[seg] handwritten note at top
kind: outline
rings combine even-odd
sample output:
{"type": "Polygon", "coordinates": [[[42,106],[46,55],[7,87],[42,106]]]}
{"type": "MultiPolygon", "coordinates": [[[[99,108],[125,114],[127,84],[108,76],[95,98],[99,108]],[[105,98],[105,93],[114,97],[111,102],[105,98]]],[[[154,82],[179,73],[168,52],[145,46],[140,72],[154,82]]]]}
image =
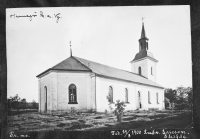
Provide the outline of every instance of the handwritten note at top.
{"type": "Polygon", "coordinates": [[[26,14],[22,15],[12,14],[11,13],[10,18],[28,18],[30,22],[31,21],[33,20],[33,19],[38,17],[44,19],[48,19],[46,18],[51,19],[55,19],[56,21],[56,23],[58,23],[60,19],[61,18],[62,18],[60,13],[52,14],[53,15],[43,13],[43,11],[39,11],[41,12],[36,13],[38,12],[34,12],[33,14],[26,14]]]}

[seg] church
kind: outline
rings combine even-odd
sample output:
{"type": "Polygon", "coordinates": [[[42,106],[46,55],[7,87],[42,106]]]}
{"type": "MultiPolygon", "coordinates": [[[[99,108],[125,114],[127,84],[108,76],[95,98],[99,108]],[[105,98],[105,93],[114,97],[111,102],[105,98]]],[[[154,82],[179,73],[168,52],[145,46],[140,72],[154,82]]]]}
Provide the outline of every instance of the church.
{"type": "Polygon", "coordinates": [[[145,33],[144,23],[142,23],[141,37],[139,40],[139,52],[135,55],[134,59],[130,62],[131,66],[131,71],[126,71],[88,60],[81,58],[73,56],[72,52],[70,57],[50,68],[40,74],[36,76],[38,78],[39,98],[39,112],[48,112],[58,110],[66,111],[73,108],[77,111],[93,111],[100,112],[109,111],[109,103],[114,109],[116,100],[124,101],[126,105],[125,110],[145,110],[154,109],[161,110],[165,109],[164,98],[164,87],[158,84],[156,80],[156,67],[158,60],[155,59],[152,53],[148,51],[149,48],[148,43],[148,39],[145,33]],[[110,97],[109,101],[107,98],[108,94],[110,97]]]}

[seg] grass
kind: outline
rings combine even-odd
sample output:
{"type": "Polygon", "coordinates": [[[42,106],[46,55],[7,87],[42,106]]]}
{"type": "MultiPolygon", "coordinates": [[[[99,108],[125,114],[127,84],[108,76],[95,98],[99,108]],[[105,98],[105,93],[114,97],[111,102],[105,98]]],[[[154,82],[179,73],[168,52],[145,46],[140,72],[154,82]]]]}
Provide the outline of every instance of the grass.
{"type": "Polygon", "coordinates": [[[16,131],[43,131],[58,130],[62,131],[69,130],[86,130],[84,131],[92,130],[90,131],[97,130],[101,130],[124,129],[148,129],[155,128],[153,129],[168,128],[184,128],[192,123],[192,111],[172,111],[174,112],[168,111],[157,111],[156,113],[152,112],[136,111],[127,111],[124,115],[121,123],[117,123],[115,115],[111,114],[95,113],[97,114],[91,113],[82,113],[71,115],[66,113],[60,114],[41,114],[37,112],[31,112],[18,115],[20,116],[15,115],[11,116],[8,116],[8,124],[10,128],[16,131]]]}
{"type": "Polygon", "coordinates": [[[16,115],[20,114],[18,115],[22,114],[36,112],[38,112],[38,109],[30,109],[24,110],[26,109],[20,109],[19,111],[15,110],[10,111],[8,115],[8,116],[12,116],[16,115]]]}

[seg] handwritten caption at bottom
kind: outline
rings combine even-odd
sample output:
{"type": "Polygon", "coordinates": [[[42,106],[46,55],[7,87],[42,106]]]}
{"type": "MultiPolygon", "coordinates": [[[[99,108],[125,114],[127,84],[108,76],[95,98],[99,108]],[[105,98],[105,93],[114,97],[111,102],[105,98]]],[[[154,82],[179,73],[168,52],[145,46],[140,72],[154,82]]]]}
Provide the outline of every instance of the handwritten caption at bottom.
{"type": "Polygon", "coordinates": [[[151,136],[155,135],[159,136],[163,136],[164,139],[185,139],[189,138],[189,133],[183,130],[164,130],[166,129],[158,130],[150,130],[144,129],[146,130],[119,130],[121,131],[114,130],[116,131],[111,131],[111,135],[116,136],[123,136],[127,138],[127,137],[130,138],[134,136],[141,135],[145,136],[146,135],[151,136]]]}
{"type": "Polygon", "coordinates": [[[9,137],[13,138],[17,137],[15,138],[23,137],[21,138],[26,138],[31,137],[29,135],[25,134],[15,134],[13,131],[9,133],[9,137]]]}

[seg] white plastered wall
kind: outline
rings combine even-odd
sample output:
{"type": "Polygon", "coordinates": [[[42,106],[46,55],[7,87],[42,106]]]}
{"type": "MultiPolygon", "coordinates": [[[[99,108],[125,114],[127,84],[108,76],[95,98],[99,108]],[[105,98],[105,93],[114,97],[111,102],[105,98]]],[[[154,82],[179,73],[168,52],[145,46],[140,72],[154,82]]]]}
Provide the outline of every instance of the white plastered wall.
{"type": "Polygon", "coordinates": [[[136,104],[137,108],[139,108],[138,101],[138,94],[137,96],[138,91],[140,92],[141,96],[141,100],[142,108],[140,109],[144,110],[148,110],[150,108],[155,108],[160,110],[164,109],[164,89],[161,89],[149,86],[137,86],[136,89],[136,104]],[[148,92],[150,92],[150,103],[149,105],[148,96],[148,92]],[[157,98],[156,93],[158,93],[158,102],[160,103],[157,103],[157,98]]]}
{"type": "MultiPolygon", "coordinates": [[[[164,109],[164,90],[159,88],[128,82],[120,80],[107,78],[96,76],[92,73],[82,72],[50,72],[44,76],[39,79],[39,110],[40,112],[44,112],[45,108],[45,103],[44,86],[47,86],[47,93],[48,97],[47,110],[68,110],[72,107],[78,110],[96,110],[100,112],[104,112],[105,110],[109,110],[107,97],[109,88],[111,85],[113,89],[113,99],[115,103],[117,99],[125,101],[125,88],[129,89],[128,90],[128,99],[129,103],[126,104],[126,110],[134,110],[138,108],[138,101],[137,92],[140,91],[141,97],[142,109],[156,108],[160,109],[164,109]],[[78,104],[68,104],[69,100],[68,93],[68,88],[70,84],[75,84],[77,88],[77,100],[78,104]],[[148,104],[148,90],[151,94],[151,104],[148,104]],[[159,104],[157,104],[156,95],[157,91],[159,95],[159,104]]],[[[114,104],[112,104],[112,105],[114,109],[114,104]]]]}
{"type": "Polygon", "coordinates": [[[60,72],[52,71],[40,78],[39,77],[38,83],[39,81],[39,103],[40,101],[39,108],[40,113],[45,111],[45,96],[44,92],[45,92],[44,88],[46,85],[47,89],[47,111],[56,110],[68,110],[72,108],[70,107],[74,107],[75,109],[88,110],[90,109],[95,110],[95,90],[97,89],[93,88],[96,86],[94,81],[95,77],[94,74],[86,72],[74,72],[70,71],[64,72],[58,71],[60,72]],[[78,104],[68,104],[69,102],[69,95],[68,88],[70,84],[75,84],[77,89],[77,100],[78,104]]]}
{"type": "Polygon", "coordinates": [[[141,67],[142,71],[141,70],[142,76],[147,77],[148,77],[148,69],[147,71],[148,65],[148,60],[146,59],[143,60],[137,61],[138,62],[134,62],[130,63],[132,64],[132,72],[139,74],[138,68],[141,67]]]}
{"type": "MultiPolygon", "coordinates": [[[[134,83],[113,79],[101,77],[97,77],[96,84],[96,96],[97,102],[96,100],[97,106],[97,111],[102,112],[103,112],[106,110],[110,111],[109,110],[109,103],[106,97],[107,97],[109,91],[109,87],[110,85],[113,89],[113,100],[115,103],[117,99],[125,101],[125,88],[129,89],[128,90],[128,97],[129,103],[126,103],[125,111],[126,110],[134,110],[138,108],[139,107],[138,103],[138,99],[137,92],[140,91],[141,95],[142,110],[143,109],[148,110],[149,108],[153,108],[164,109],[164,90],[162,89],[157,88],[149,86],[142,85],[134,83]],[[151,104],[148,104],[148,91],[152,92],[151,93],[151,104]],[[156,96],[156,92],[160,93],[158,94],[159,98],[158,98],[160,103],[158,104],[157,105],[156,96]]],[[[112,104],[113,109],[114,108],[114,104],[112,104]]]]}
{"type": "Polygon", "coordinates": [[[57,109],[60,110],[68,110],[72,108],[70,107],[74,107],[77,110],[83,110],[94,109],[94,103],[92,99],[93,95],[92,94],[92,80],[91,73],[77,72],[73,72],[67,71],[69,72],[58,72],[57,75],[57,87],[58,91],[57,98],[57,109]],[[77,99],[77,103],[79,104],[68,104],[69,102],[69,89],[70,84],[74,84],[76,87],[77,99]]]}
{"type": "Polygon", "coordinates": [[[145,58],[145,59],[134,62],[131,63],[131,67],[132,71],[133,72],[138,74],[139,73],[138,68],[141,67],[142,69],[142,76],[146,77],[147,78],[152,81],[156,82],[156,71],[157,73],[156,68],[156,64],[157,64],[156,62],[149,59],[150,58],[145,58]],[[151,75],[151,66],[153,69],[153,75],[151,75]]]}
{"type": "Polygon", "coordinates": [[[51,94],[50,90],[51,92],[50,85],[50,75],[48,72],[46,75],[40,78],[39,78],[38,82],[39,80],[39,102],[38,100],[39,104],[39,110],[40,112],[44,112],[45,110],[45,100],[46,96],[45,91],[45,85],[47,88],[47,110],[48,110],[52,109],[50,107],[50,98],[51,94]]]}
{"type": "Polygon", "coordinates": [[[157,74],[156,67],[157,63],[156,62],[149,59],[147,59],[147,64],[148,62],[147,68],[148,66],[147,71],[148,69],[148,73],[147,76],[148,74],[148,79],[152,81],[156,82],[156,74],[157,76],[156,72],[157,74]],[[151,75],[151,66],[153,69],[153,75],[151,75]]]}

